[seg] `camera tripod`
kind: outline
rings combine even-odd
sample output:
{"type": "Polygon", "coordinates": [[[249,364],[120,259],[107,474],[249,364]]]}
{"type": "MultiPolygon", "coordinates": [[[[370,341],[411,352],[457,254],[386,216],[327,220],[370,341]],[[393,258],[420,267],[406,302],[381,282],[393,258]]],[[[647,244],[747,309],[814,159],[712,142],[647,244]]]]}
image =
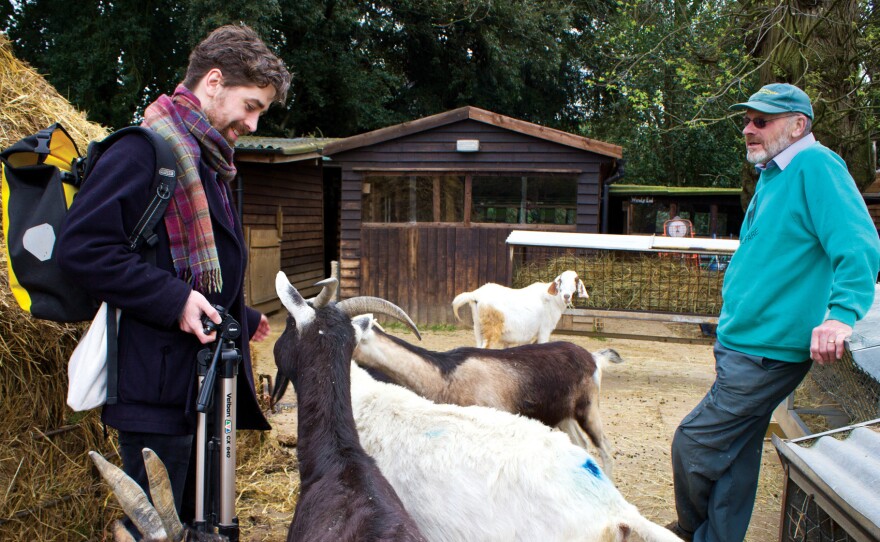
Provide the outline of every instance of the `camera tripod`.
{"type": "Polygon", "coordinates": [[[240,324],[228,314],[223,307],[215,306],[223,319],[218,325],[206,317],[202,318],[205,332],[218,331],[213,350],[208,348],[201,350],[198,355],[199,393],[196,407],[198,419],[196,435],[196,494],[194,527],[197,531],[209,533],[216,531],[233,542],[239,541],[239,530],[238,519],[235,515],[235,498],[237,376],[242,357],[234,342],[241,334],[240,324]]]}

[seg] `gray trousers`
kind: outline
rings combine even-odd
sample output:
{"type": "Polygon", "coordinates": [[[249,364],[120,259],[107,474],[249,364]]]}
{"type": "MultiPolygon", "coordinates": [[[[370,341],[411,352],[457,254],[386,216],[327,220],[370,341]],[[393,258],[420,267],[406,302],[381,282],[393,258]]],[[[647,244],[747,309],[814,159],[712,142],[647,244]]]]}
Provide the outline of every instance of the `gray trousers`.
{"type": "Polygon", "coordinates": [[[795,389],[809,371],[812,362],[791,363],[749,355],[728,349],[716,342],[714,349],[716,364],[716,380],[704,398],[681,422],[675,433],[672,445],[672,460],[676,508],[680,527],[693,535],[694,542],[743,542],[751,516],[757,490],[764,438],[774,409],[795,389]]]}

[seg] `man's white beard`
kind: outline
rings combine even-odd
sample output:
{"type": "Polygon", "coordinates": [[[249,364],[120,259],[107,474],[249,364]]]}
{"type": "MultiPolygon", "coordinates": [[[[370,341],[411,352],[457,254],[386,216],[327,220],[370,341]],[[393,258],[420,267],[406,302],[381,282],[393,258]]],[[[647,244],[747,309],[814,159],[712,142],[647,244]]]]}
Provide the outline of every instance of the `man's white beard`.
{"type": "Polygon", "coordinates": [[[752,164],[766,164],[776,156],[790,146],[792,141],[789,137],[781,136],[775,140],[770,142],[765,141],[762,146],[763,150],[755,150],[747,149],[747,161],[752,164]]]}

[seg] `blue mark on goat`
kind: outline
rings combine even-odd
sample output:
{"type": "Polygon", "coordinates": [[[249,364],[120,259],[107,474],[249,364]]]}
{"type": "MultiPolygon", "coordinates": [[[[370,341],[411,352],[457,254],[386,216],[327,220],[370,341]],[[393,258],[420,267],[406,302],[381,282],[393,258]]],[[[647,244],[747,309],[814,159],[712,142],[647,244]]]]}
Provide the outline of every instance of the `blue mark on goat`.
{"type": "Polygon", "coordinates": [[[435,429],[425,432],[426,436],[430,438],[436,438],[441,436],[445,431],[442,429],[435,429]]]}
{"type": "Polygon", "coordinates": [[[598,466],[592,458],[588,458],[582,466],[582,468],[586,470],[591,474],[597,478],[602,478],[602,472],[598,466]]]}

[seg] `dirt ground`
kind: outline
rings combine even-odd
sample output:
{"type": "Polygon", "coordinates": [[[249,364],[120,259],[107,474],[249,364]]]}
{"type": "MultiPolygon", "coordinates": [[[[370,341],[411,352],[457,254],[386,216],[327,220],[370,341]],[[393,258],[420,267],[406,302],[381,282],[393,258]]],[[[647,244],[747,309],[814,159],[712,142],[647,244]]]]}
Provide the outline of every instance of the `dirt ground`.
{"type": "MultiPolygon", "coordinates": [[[[606,432],[613,445],[616,483],[622,494],[648,518],[663,525],[675,518],[669,449],[673,433],[679,421],[698,403],[715,378],[711,344],[683,344],[643,340],[587,337],[567,334],[554,334],[553,339],[570,341],[592,351],[608,348],[616,349],[625,361],[609,367],[603,377],[601,408],[606,432]]],[[[746,542],[770,542],[778,540],[783,474],[775,449],[768,438],[765,442],[762,472],[754,514],[746,538],[746,542]]],[[[695,324],[668,324],[606,319],[603,326],[606,333],[620,332],[695,338],[701,336],[695,324]]],[[[296,426],[296,398],[291,388],[283,398],[281,411],[272,416],[273,436],[281,442],[295,442],[296,426]]],[[[469,328],[452,331],[422,330],[421,346],[440,351],[473,344],[473,333],[469,328]]],[[[272,317],[273,337],[255,347],[256,373],[275,375],[271,346],[284,325],[283,314],[272,317]]],[[[414,335],[400,329],[390,329],[392,333],[413,342],[414,335]]],[[[263,534],[248,540],[271,540],[275,537],[263,534]]]]}

